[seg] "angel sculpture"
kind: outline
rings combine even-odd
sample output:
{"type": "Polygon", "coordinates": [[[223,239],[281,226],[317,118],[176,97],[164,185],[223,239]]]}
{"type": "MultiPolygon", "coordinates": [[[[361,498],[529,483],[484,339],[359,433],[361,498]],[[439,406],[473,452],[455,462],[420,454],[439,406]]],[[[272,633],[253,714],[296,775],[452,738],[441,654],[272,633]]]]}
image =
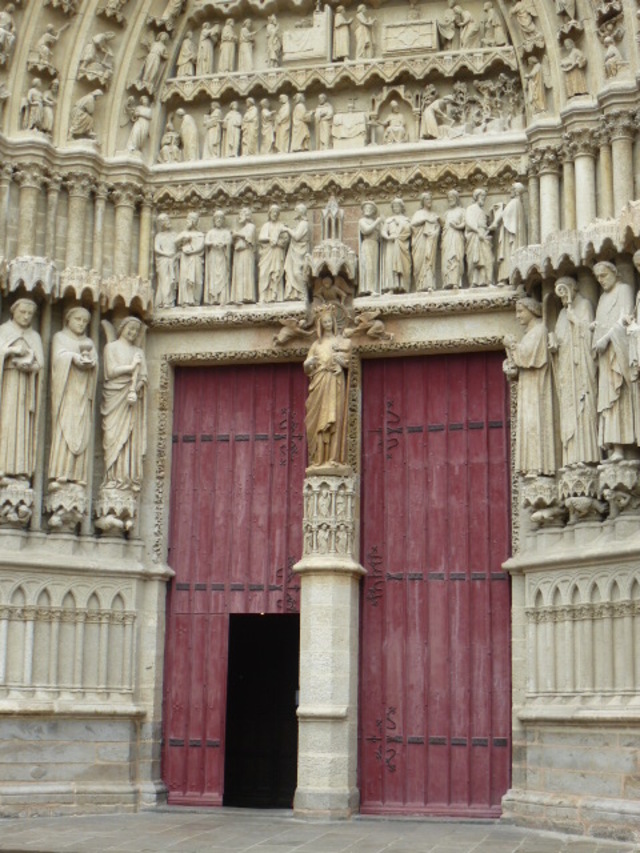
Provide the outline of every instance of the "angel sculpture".
{"type": "Polygon", "coordinates": [[[168,48],[169,36],[166,32],[162,32],[157,35],[156,40],[143,39],[142,44],[146,52],[141,70],[139,74],[138,83],[139,88],[146,89],[149,94],[153,95],[159,85],[164,63],[168,58],[169,54],[168,48]]]}
{"type": "Polygon", "coordinates": [[[392,341],[395,336],[391,333],[386,331],[384,320],[379,319],[380,314],[380,310],[376,309],[361,311],[353,320],[354,324],[344,329],[344,337],[350,338],[360,335],[365,335],[374,340],[392,341]]]}
{"type": "Polygon", "coordinates": [[[309,324],[309,320],[305,317],[301,319],[283,318],[280,322],[282,327],[279,331],[273,338],[274,344],[282,346],[287,344],[292,340],[298,337],[309,337],[314,334],[314,328],[308,328],[309,324]]]}
{"type": "Polygon", "coordinates": [[[133,124],[132,125],[127,143],[127,150],[131,153],[140,153],[149,136],[149,132],[152,114],[149,98],[144,95],[140,98],[140,102],[137,106],[133,96],[129,96],[124,108],[127,118],[123,126],[129,123],[133,124]]]}

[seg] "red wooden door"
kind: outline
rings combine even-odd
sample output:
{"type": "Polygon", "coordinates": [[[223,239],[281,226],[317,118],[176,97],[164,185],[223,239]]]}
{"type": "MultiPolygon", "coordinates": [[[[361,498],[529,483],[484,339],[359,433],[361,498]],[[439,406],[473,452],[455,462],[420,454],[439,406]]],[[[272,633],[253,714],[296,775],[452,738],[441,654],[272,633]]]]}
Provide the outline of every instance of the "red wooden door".
{"type": "Polygon", "coordinates": [[[510,554],[507,390],[498,353],[369,361],[363,364],[362,561],[367,570],[361,607],[361,649],[359,763],[362,812],[371,813],[417,813],[447,815],[494,816],[500,814],[500,801],[510,782],[510,605],[508,580],[500,565],[510,554]]]}
{"type": "Polygon", "coordinates": [[[169,803],[196,805],[221,805],[224,785],[224,749],[229,623],[229,614],[299,612],[299,583],[291,568],[301,555],[302,497],[306,449],[303,436],[306,380],[299,364],[236,367],[184,368],[176,370],[175,387],[169,546],[169,563],[176,574],[169,587],[165,659],[163,777],[169,788],[169,803]]]}

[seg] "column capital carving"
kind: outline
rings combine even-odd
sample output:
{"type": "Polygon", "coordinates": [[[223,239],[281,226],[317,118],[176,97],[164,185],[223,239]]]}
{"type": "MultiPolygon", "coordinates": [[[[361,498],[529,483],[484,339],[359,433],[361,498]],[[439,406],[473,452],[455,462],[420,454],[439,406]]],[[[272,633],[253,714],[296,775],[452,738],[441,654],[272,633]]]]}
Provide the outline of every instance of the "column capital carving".
{"type": "Polygon", "coordinates": [[[9,184],[13,178],[14,174],[14,166],[6,164],[1,167],[0,174],[0,183],[5,184],[9,184]]]}
{"type": "Polygon", "coordinates": [[[38,164],[19,164],[17,171],[15,173],[15,178],[21,187],[27,187],[37,189],[41,188],[45,180],[45,175],[42,166],[38,164]]]}
{"type": "Polygon", "coordinates": [[[111,189],[110,185],[102,181],[98,181],[94,187],[94,193],[96,200],[106,201],[108,197],[109,193],[111,189]]]}
{"type": "Polygon", "coordinates": [[[95,185],[95,179],[89,173],[81,172],[74,172],[65,174],[64,181],[67,191],[70,196],[87,198],[91,192],[95,185]]]}
{"type": "Polygon", "coordinates": [[[64,178],[63,174],[56,172],[50,172],[46,177],[44,183],[48,194],[56,194],[60,191],[64,178]]]}
{"type": "Polygon", "coordinates": [[[616,110],[604,115],[604,122],[608,129],[611,141],[619,139],[627,139],[634,140],[638,124],[637,121],[637,113],[626,110],[616,110]]]}
{"type": "Polygon", "coordinates": [[[560,149],[556,146],[545,146],[547,147],[536,149],[533,153],[537,155],[538,163],[537,172],[541,175],[547,173],[558,173],[561,164],[560,149]]]}
{"type": "Polygon", "coordinates": [[[141,189],[137,184],[129,183],[119,183],[114,185],[112,192],[112,197],[116,207],[126,206],[134,208],[140,199],[141,193],[141,189]]]}
{"type": "Polygon", "coordinates": [[[562,153],[563,157],[571,159],[581,156],[588,156],[595,157],[597,150],[597,143],[593,129],[584,127],[582,128],[573,128],[563,134],[563,142],[562,153]]]}

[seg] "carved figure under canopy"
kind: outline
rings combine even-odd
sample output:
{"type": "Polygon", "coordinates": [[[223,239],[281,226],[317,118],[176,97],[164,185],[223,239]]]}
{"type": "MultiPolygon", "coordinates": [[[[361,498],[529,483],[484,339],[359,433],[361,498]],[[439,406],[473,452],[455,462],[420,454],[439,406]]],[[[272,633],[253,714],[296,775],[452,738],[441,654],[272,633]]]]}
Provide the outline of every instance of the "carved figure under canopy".
{"type": "Polygon", "coordinates": [[[192,306],[201,304],[203,287],[203,266],[205,243],[205,234],[198,229],[199,217],[198,212],[192,212],[188,214],[185,230],[180,233],[176,239],[177,246],[181,250],[178,287],[178,305],[185,306],[192,306]]]}
{"type": "Polygon", "coordinates": [[[454,49],[457,32],[454,9],[454,0],[448,0],[448,7],[443,14],[441,19],[437,19],[437,28],[439,36],[441,50],[446,51],[454,49]]]}
{"type": "Polygon", "coordinates": [[[11,305],[11,318],[0,326],[0,486],[15,480],[29,483],[34,472],[36,460],[38,412],[40,403],[39,394],[39,374],[44,365],[44,357],[40,335],[30,327],[38,306],[30,299],[22,298],[11,305]]]}
{"type": "Polygon", "coordinates": [[[207,233],[205,239],[206,256],[204,293],[203,304],[223,304],[228,302],[231,272],[231,255],[232,235],[230,230],[225,225],[225,215],[223,210],[216,210],[213,215],[213,226],[207,233]]]}
{"type": "Polygon", "coordinates": [[[182,150],[182,159],[185,161],[194,161],[199,159],[199,137],[197,125],[194,117],[187,113],[182,107],[176,111],[176,115],[181,119],[180,132],[180,138],[182,150]]]}
{"type": "Polygon", "coordinates": [[[268,99],[262,99],[260,102],[260,153],[267,154],[272,153],[275,149],[275,113],[270,107],[268,99]]]}
{"type": "Polygon", "coordinates": [[[564,466],[582,463],[597,463],[600,458],[597,434],[597,370],[592,347],[592,325],[594,318],[594,310],[591,302],[580,293],[575,278],[561,277],[556,281],[555,290],[563,305],[557,320],[554,333],[550,337],[550,350],[556,354],[554,360],[562,451],[562,462],[564,466]]]}
{"type": "Polygon", "coordinates": [[[230,302],[237,304],[256,302],[256,229],[250,208],[242,208],[238,214],[238,228],[232,233],[233,245],[233,263],[230,302]]]}
{"type": "Polygon", "coordinates": [[[359,295],[380,294],[380,250],[381,230],[384,219],[378,215],[378,209],[374,201],[365,201],[362,205],[363,216],[359,219],[359,239],[360,243],[359,262],[359,295]]]}
{"type": "Polygon", "coordinates": [[[236,49],[238,38],[235,32],[234,23],[233,19],[227,19],[222,29],[221,36],[218,71],[221,73],[232,72],[235,70],[236,58],[236,49]]]}
{"type": "Polygon", "coordinates": [[[405,119],[401,112],[397,101],[393,100],[390,103],[391,113],[390,117],[384,122],[384,128],[383,141],[385,144],[394,143],[402,143],[407,142],[409,138],[405,119]]]}
{"type": "Polygon", "coordinates": [[[457,289],[461,287],[464,268],[464,260],[465,242],[464,238],[465,222],[465,212],[460,203],[459,193],[455,190],[450,190],[447,195],[449,206],[443,217],[441,252],[441,266],[444,289],[457,289]]]}
{"type": "Polygon", "coordinates": [[[290,149],[292,152],[307,151],[310,149],[310,133],[309,124],[312,114],[307,111],[304,95],[298,92],[294,97],[294,107],[292,112],[291,133],[290,149]]]}
{"type": "Polygon", "coordinates": [[[284,300],[306,300],[306,286],[305,262],[310,249],[310,227],[306,205],[299,203],[295,207],[296,217],[296,224],[287,230],[290,240],[286,255],[284,268],[285,276],[284,300]]]}
{"type": "Polygon", "coordinates": [[[478,24],[471,13],[462,9],[459,5],[453,6],[455,24],[459,31],[460,37],[460,48],[465,49],[477,46],[480,38],[480,28],[478,24]]]}
{"type": "Polygon", "coordinates": [[[416,291],[433,291],[436,287],[436,269],[438,242],[441,229],[441,224],[438,216],[432,209],[432,192],[424,192],[420,198],[421,206],[411,219],[411,235],[412,256],[415,287],[416,291]]]}
{"type": "Polygon", "coordinates": [[[193,33],[189,30],[183,39],[178,56],[176,66],[176,75],[180,77],[190,77],[194,76],[196,69],[197,52],[195,43],[193,39],[193,33]]]}
{"type": "Polygon", "coordinates": [[[183,153],[181,147],[181,135],[174,127],[172,116],[170,116],[167,121],[164,134],[163,134],[157,160],[158,163],[162,164],[180,162],[183,160],[183,153]]]}
{"type": "Polygon", "coordinates": [[[242,119],[241,136],[241,152],[243,156],[250,156],[258,154],[259,140],[259,111],[254,98],[250,97],[246,101],[246,109],[242,119]]]}
{"type": "Polygon", "coordinates": [[[259,233],[259,299],[263,302],[281,301],[283,296],[283,280],[286,249],[289,241],[289,236],[286,226],[279,221],[280,209],[278,205],[273,205],[269,208],[268,219],[262,226],[259,233]]]}
{"type": "Polygon", "coordinates": [[[277,111],[275,117],[275,135],[274,146],[276,151],[282,153],[288,152],[290,147],[292,126],[290,101],[287,95],[281,94],[279,97],[280,106],[277,111]]]}
{"type": "Polygon", "coordinates": [[[357,9],[354,21],[355,59],[370,59],[374,56],[373,41],[373,28],[375,24],[375,18],[367,16],[367,8],[364,4],[360,4],[357,9]]]}
{"type": "Polygon", "coordinates": [[[511,192],[511,197],[508,203],[496,211],[494,222],[498,234],[497,247],[497,284],[509,284],[511,259],[514,251],[527,245],[528,239],[526,213],[522,198],[525,191],[524,185],[519,182],[513,182],[511,192]]]}
{"type": "Polygon", "coordinates": [[[381,230],[381,268],[380,275],[382,292],[409,292],[411,280],[411,223],[405,213],[405,206],[402,199],[397,198],[392,201],[391,208],[392,214],[384,220],[381,230]]]}
{"type": "Polygon", "coordinates": [[[267,22],[266,31],[267,65],[270,67],[276,67],[280,66],[282,58],[282,51],[283,47],[280,29],[275,15],[270,15],[267,22]]]}
{"type": "Polygon", "coordinates": [[[333,49],[332,56],[334,61],[337,61],[349,59],[350,51],[350,26],[353,20],[346,16],[345,10],[344,6],[340,5],[336,8],[334,19],[333,36],[333,49]]]}
{"type": "Polygon", "coordinates": [[[229,110],[224,118],[222,123],[224,131],[223,144],[223,156],[228,157],[235,157],[239,156],[240,152],[242,128],[242,116],[239,110],[239,105],[237,101],[233,101],[230,105],[229,110]]]}
{"type": "Polygon", "coordinates": [[[334,114],[334,109],[323,92],[318,97],[318,104],[315,110],[314,118],[315,120],[315,142],[317,150],[326,150],[331,147],[332,137],[332,125],[334,114]]]}
{"type": "Polygon", "coordinates": [[[238,60],[238,71],[251,72],[254,68],[254,59],[253,54],[256,32],[251,29],[251,20],[247,19],[242,23],[239,37],[238,60]]]}
{"type": "Polygon", "coordinates": [[[97,353],[93,342],[86,332],[91,316],[85,308],[76,305],[67,311],[64,320],[64,328],[53,336],[51,356],[51,374],[52,428],[48,475],[50,492],[64,484],[71,482],[86,486],[88,479],[88,456],[93,425],[93,410],[97,378],[97,353]]]}
{"type": "Polygon", "coordinates": [[[203,123],[205,131],[203,150],[203,159],[215,159],[221,156],[221,151],[223,120],[222,110],[218,102],[211,102],[210,111],[204,116],[203,123]]]}
{"type": "Polygon", "coordinates": [[[632,286],[621,280],[614,264],[600,261],[592,270],[602,289],[595,316],[595,326],[593,338],[593,347],[598,360],[598,435],[600,446],[608,451],[608,458],[613,461],[624,459],[624,446],[636,444],[636,435],[628,337],[623,321],[633,313],[634,303],[632,286]]]}
{"type": "Polygon", "coordinates": [[[492,2],[485,2],[483,6],[484,16],[482,23],[482,38],[481,43],[483,47],[500,47],[505,46],[508,42],[500,16],[492,2]]]}
{"type": "Polygon", "coordinates": [[[196,76],[206,76],[214,73],[214,57],[215,45],[220,36],[220,26],[217,24],[212,24],[205,22],[202,27],[198,42],[196,61],[196,76]]]}
{"type": "Polygon", "coordinates": [[[316,320],[317,339],[311,346],[303,367],[310,380],[306,405],[305,425],[307,438],[309,467],[336,467],[346,463],[346,417],[348,382],[346,374],[349,364],[352,345],[349,339],[339,334],[333,306],[326,306],[320,311],[316,320]]]}
{"type": "Polygon", "coordinates": [[[162,213],[157,218],[158,230],[154,243],[154,251],[156,278],[155,306],[159,308],[171,307],[175,305],[179,266],[179,253],[177,243],[177,234],[171,230],[171,220],[167,214],[162,213]]]}
{"type": "Polygon", "coordinates": [[[588,86],[584,69],[586,68],[587,60],[583,52],[575,46],[574,42],[570,39],[565,39],[564,46],[567,52],[564,57],[560,60],[560,67],[564,71],[567,93],[567,98],[588,94],[588,86]]]}
{"type": "Polygon", "coordinates": [[[104,464],[105,472],[102,487],[139,491],[141,485],[143,460],[146,450],[147,419],[146,402],[146,388],[148,381],[147,366],[143,349],[137,344],[143,329],[143,323],[135,317],[127,317],[119,324],[117,340],[105,344],[103,356],[104,382],[101,408],[103,431],[104,464]]]}
{"type": "Polygon", "coordinates": [[[526,330],[521,340],[512,346],[507,340],[507,359],[505,363],[505,372],[510,381],[517,381],[518,420],[515,467],[518,472],[526,476],[554,475],[556,469],[552,387],[550,356],[547,344],[547,330],[542,320],[542,305],[530,296],[518,300],[516,307],[516,317],[526,330]]]}

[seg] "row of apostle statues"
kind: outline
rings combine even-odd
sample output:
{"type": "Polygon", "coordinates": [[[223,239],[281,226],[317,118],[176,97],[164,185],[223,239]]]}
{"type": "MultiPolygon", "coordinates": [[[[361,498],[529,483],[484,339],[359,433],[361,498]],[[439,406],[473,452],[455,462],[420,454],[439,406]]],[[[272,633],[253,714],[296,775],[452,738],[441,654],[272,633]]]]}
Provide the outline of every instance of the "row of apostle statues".
{"type": "MultiPolygon", "coordinates": [[[[518,424],[516,446],[516,470],[527,478],[551,477],[558,472],[589,466],[606,468],[612,464],[640,464],[640,301],[634,297],[634,284],[624,280],[614,262],[602,261],[594,264],[593,273],[601,289],[596,307],[580,289],[574,277],[562,276],[555,282],[555,292],[561,307],[554,322],[547,297],[543,303],[530,296],[518,299],[516,317],[524,328],[523,338],[506,340],[507,356],[504,367],[507,377],[518,384],[518,424]]],[[[640,251],[633,256],[634,265],[640,272],[640,251]]]]}
{"type": "MultiPolygon", "coordinates": [[[[90,312],[80,305],[69,308],[64,315],[63,328],[52,336],[50,359],[50,390],[51,396],[50,451],[46,471],[45,508],[50,514],[48,525],[53,529],[74,530],[86,514],[94,431],[94,407],[97,397],[98,351],[87,331],[91,318],[90,312]]],[[[32,326],[38,305],[30,298],[20,298],[11,305],[11,318],[0,326],[0,524],[26,525],[31,518],[33,506],[32,488],[39,447],[46,438],[40,434],[40,410],[45,404],[41,390],[46,363],[41,337],[32,326]]],[[[103,381],[101,403],[104,473],[100,491],[102,503],[108,509],[97,518],[96,525],[104,531],[124,531],[132,528],[134,512],[121,509],[133,503],[142,483],[142,464],[146,446],[146,399],[147,371],[145,357],[140,341],[143,325],[137,317],[127,316],[113,329],[103,351],[103,381]]]]}

